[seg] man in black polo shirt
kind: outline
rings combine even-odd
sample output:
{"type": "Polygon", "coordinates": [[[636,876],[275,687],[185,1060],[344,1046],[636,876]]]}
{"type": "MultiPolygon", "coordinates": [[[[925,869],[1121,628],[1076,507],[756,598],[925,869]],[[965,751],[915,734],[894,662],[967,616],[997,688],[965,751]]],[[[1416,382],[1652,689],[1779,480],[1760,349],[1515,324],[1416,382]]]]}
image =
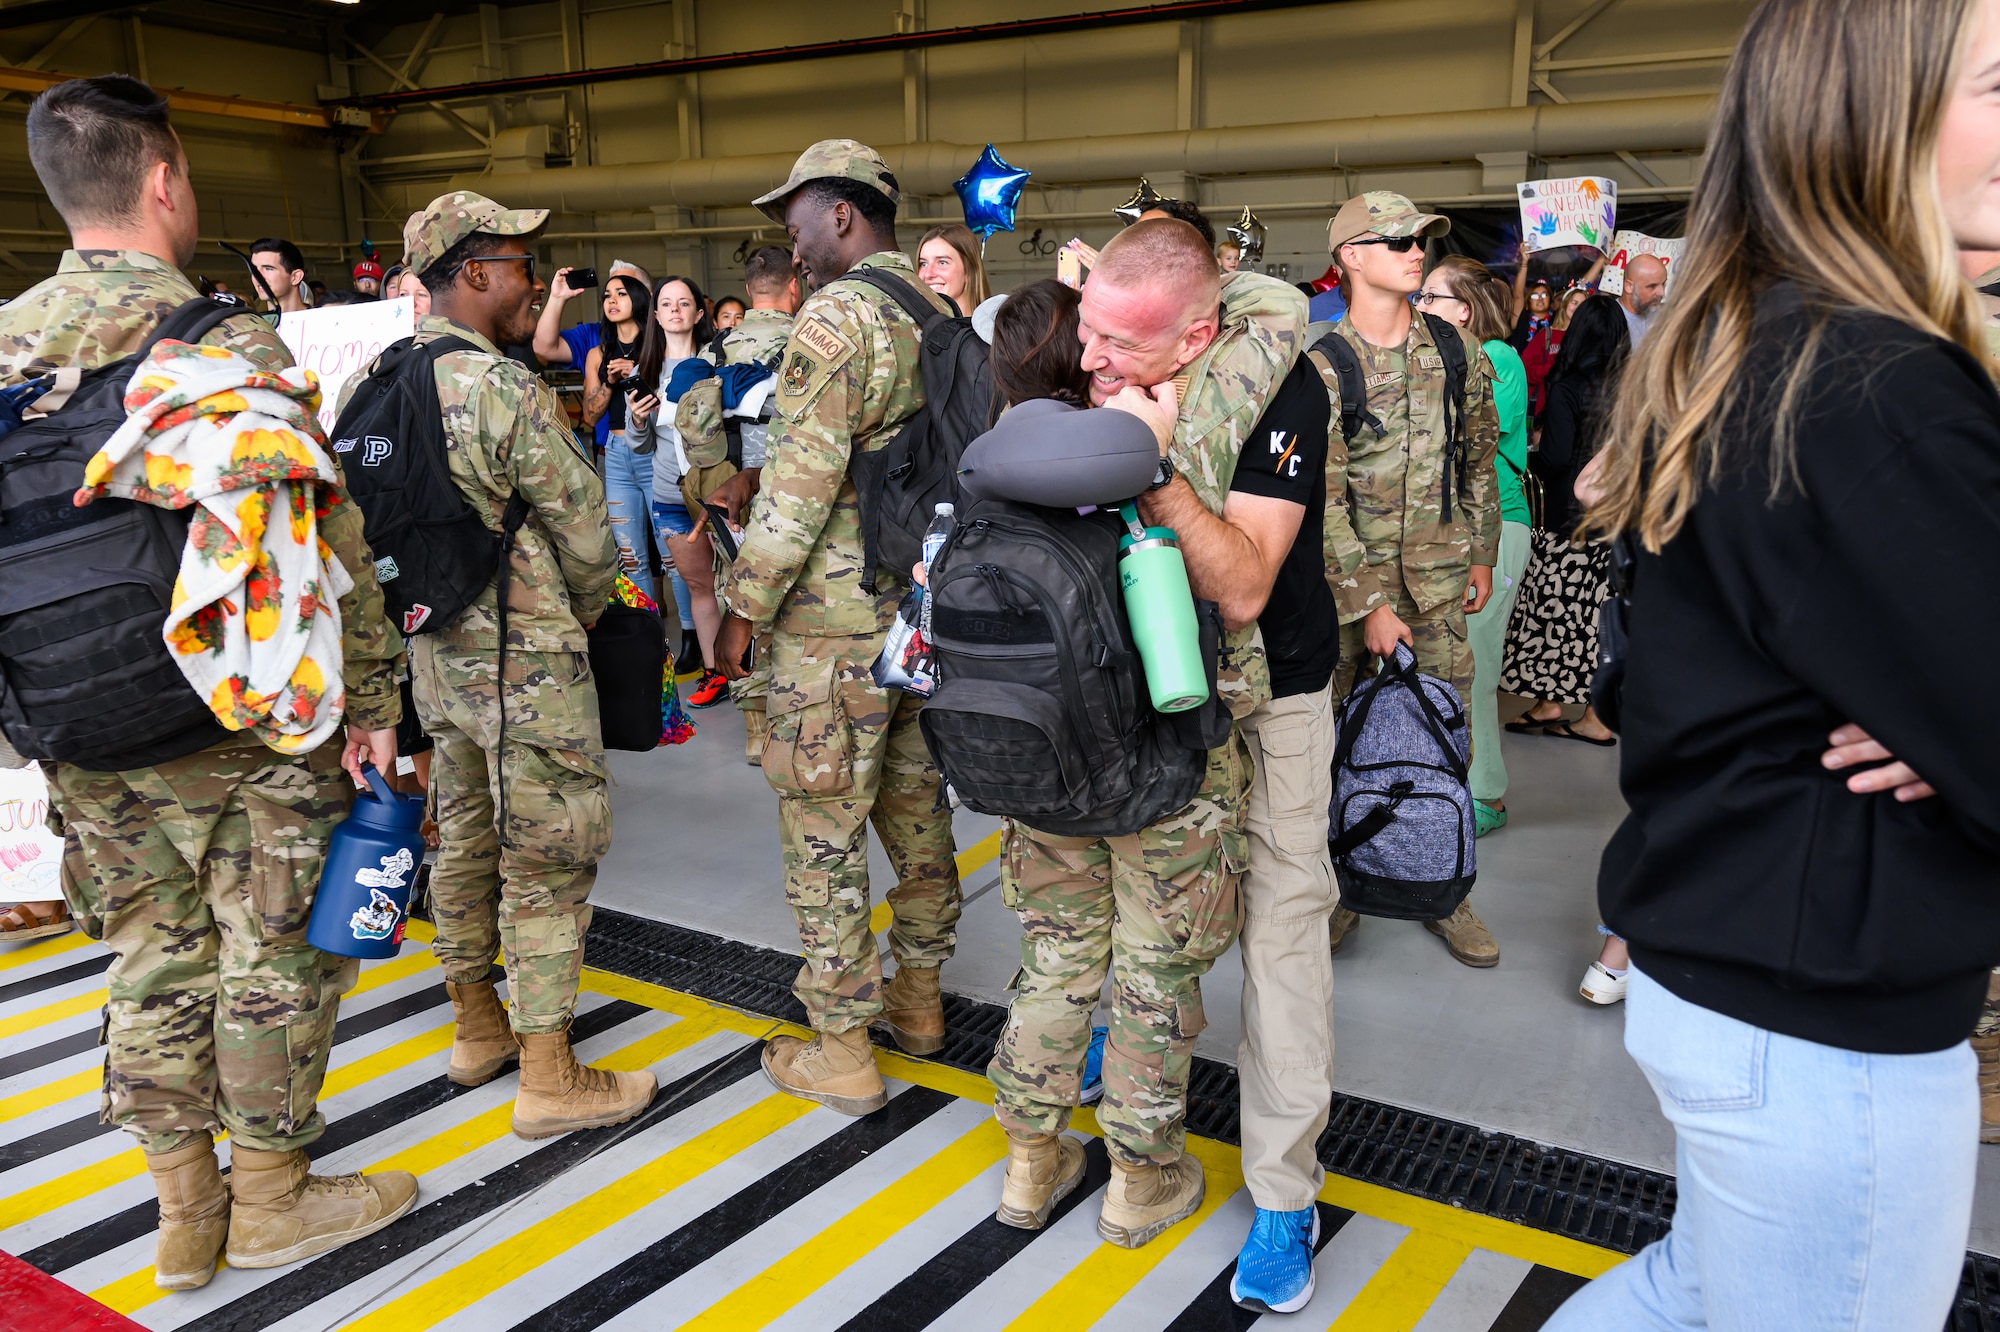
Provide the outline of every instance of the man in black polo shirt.
{"type": "Polygon", "coordinates": [[[1297,504],[1301,523],[1258,618],[1271,671],[1272,697],[1239,723],[1257,765],[1248,814],[1249,863],[1240,885],[1243,1038],[1239,1050],[1243,1168],[1258,1213],[1232,1281],[1232,1297],[1246,1308],[1291,1312],[1311,1299],[1315,1201],[1324,1179],[1314,1146],[1327,1121],[1332,1091],[1331,959],[1327,929],[1335,901],[1327,838],[1335,721],[1330,685],[1339,654],[1337,610],[1327,576],[1323,542],[1331,404],[1323,381],[1303,356],[1295,365],[1243,446],[1231,490],[1297,504]]]}

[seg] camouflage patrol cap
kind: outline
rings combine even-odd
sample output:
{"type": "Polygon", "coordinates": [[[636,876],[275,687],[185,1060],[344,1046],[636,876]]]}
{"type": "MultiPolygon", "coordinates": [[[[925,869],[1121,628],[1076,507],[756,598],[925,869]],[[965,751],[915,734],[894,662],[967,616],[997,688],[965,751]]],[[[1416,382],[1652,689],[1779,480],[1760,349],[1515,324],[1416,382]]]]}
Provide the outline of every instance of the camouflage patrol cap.
{"type": "Polygon", "coordinates": [[[458,191],[436,198],[423,210],[409,217],[404,228],[404,263],[420,275],[458,242],[477,231],[506,236],[530,234],[544,225],[550,213],[545,209],[524,209],[510,210],[477,193],[458,191]]]}
{"type": "Polygon", "coordinates": [[[867,185],[881,192],[893,204],[900,204],[900,186],[883,158],[872,148],[852,139],[829,139],[813,144],[800,155],[783,185],[753,201],[753,206],[768,217],[782,225],[785,219],[785,201],[802,186],[819,179],[848,179],[867,185]]]}
{"type": "Polygon", "coordinates": [[[1370,191],[1347,200],[1328,225],[1329,251],[1368,234],[1390,237],[1443,235],[1449,232],[1452,223],[1445,217],[1420,212],[1407,197],[1391,191],[1370,191]]]}

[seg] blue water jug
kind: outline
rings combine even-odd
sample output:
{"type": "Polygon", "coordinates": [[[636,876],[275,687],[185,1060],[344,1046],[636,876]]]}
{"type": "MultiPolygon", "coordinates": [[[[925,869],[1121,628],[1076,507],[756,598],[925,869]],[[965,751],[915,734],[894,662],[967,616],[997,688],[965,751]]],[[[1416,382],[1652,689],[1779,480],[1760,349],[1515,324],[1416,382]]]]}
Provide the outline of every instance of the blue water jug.
{"type": "Polygon", "coordinates": [[[372,764],[363,761],[362,772],[370,789],[357,794],[350,814],[331,835],[307,932],[308,944],[327,952],[363,960],[395,957],[402,942],[413,881],[426,853],[422,832],[426,803],[422,795],[404,795],[393,791],[372,764]]]}

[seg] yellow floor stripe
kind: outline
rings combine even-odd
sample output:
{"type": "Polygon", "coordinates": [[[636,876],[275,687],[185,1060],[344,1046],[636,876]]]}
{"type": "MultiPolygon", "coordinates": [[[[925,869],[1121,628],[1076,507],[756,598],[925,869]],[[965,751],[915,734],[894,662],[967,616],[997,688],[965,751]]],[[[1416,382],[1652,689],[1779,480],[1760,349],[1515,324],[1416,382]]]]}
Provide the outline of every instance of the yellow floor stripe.
{"type": "Polygon", "coordinates": [[[1093,1325],[1148,1274],[1169,1258],[1175,1248],[1242,1186],[1238,1152],[1231,1147],[1189,1137],[1186,1149],[1201,1160],[1206,1176],[1205,1198],[1193,1215],[1134,1251],[1102,1242],[1008,1326],[1008,1332],[1064,1332],[1093,1325]]]}
{"type": "Polygon", "coordinates": [[[460,1264],[442,1272],[405,1295],[344,1326],[344,1332],[399,1332],[433,1325],[594,1236],[817,1108],[812,1103],[776,1092],[676,1148],[613,1181],[600,1190],[460,1264]]]}
{"type": "Polygon", "coordinates": [[[1542,1230],[1470,1212],[1353,1179],[1328,1175],[1319,1198],[1336,1206],[1433,1234],[1583,1277],[1595,1278],[1624,1260],[1625,1255],[1542,1230]]]}
{"type": "Polygon", "coordinates": [[[49,938],[14,948],[0,956],[0,972],[43,960],[61,954],[96,945],[96,941],[77,930],[66,935],[49,938]]]}
{"type": "Polygon", "coordinates": [[[700,1329],[728,1332],[768,1325],[1007,1155],[1006,1134],[989,1118],[865,1201],[692,1320],[681,1325],[683,1332],[700,1329]]]}
{"type": "Polygon", "coordinates": [[[11,1037],[82,1013],[103,1008],[108,994],[105,989],[97,989],[64,1000],[44,1005],[0,1021],[0,1039],[11,1037]]]}
{"type": "Polygon", "coordinates": [[[94,1164],[74,1170],[0,1200],[0,1230],[7,1229],[94,1193],[107,1189],[143,1173],[145,1169],[143,1154],[134,1147],[94,1164]]]}
{"type": "MultiPolygon", "coordinates": [[[[961,881],[999,856],[1001,832],[996,830],[979,842],[955,856],[958,873],[961,881]]],[[[893,920],[893,912],[889,902],[883,901],[875,906],[871,912],[870,931],[877,934],[888,928],[893,920]]]]}
{"type": "Polygon", "coordinates": [[[424,949],[379,964],[360,973],[358,983],[342,997],[350,998],[393,983],[438,966],[435,955],[424,949]]]}
{"type": "Polygon", "coordinates": [[[337,1096],[379,1076],[450,1049],[455,1024],[447,1022],[356,1061],[335,1067],[327,1074],[320,1093],[321,1101],[337,1096]]]}
{"type": "Polygon", "coordinates": [[[0,1100],[0,1122],[8,1121],[89,1092],[101,1086],[103,1078],[101,1066],[94,1066],[35,1088],[0,1100]]]}
{"type": "Polygon", "coordinates": [[[1401,1243],[1329,1327],[1328,1332],[1408,1332],[1419,1322],[1447,1283],[1473,1251],[1471,1245],[1426,1231],[1414,1231],[1401,1243]]]}

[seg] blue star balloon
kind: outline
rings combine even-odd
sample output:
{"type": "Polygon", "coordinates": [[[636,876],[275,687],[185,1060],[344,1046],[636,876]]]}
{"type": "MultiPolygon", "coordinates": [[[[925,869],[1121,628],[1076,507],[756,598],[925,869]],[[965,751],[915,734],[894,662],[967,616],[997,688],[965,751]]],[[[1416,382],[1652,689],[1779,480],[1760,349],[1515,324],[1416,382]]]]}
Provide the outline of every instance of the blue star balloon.
{"type": "Polygon", "coordinates": [[[997,230],[1013,230],[1018,199],[1031,173],[1011,166],[1000,157],[989,143],[972,167],[953,185],[963,207],[965,225],[984,240],[997,230]]]}

